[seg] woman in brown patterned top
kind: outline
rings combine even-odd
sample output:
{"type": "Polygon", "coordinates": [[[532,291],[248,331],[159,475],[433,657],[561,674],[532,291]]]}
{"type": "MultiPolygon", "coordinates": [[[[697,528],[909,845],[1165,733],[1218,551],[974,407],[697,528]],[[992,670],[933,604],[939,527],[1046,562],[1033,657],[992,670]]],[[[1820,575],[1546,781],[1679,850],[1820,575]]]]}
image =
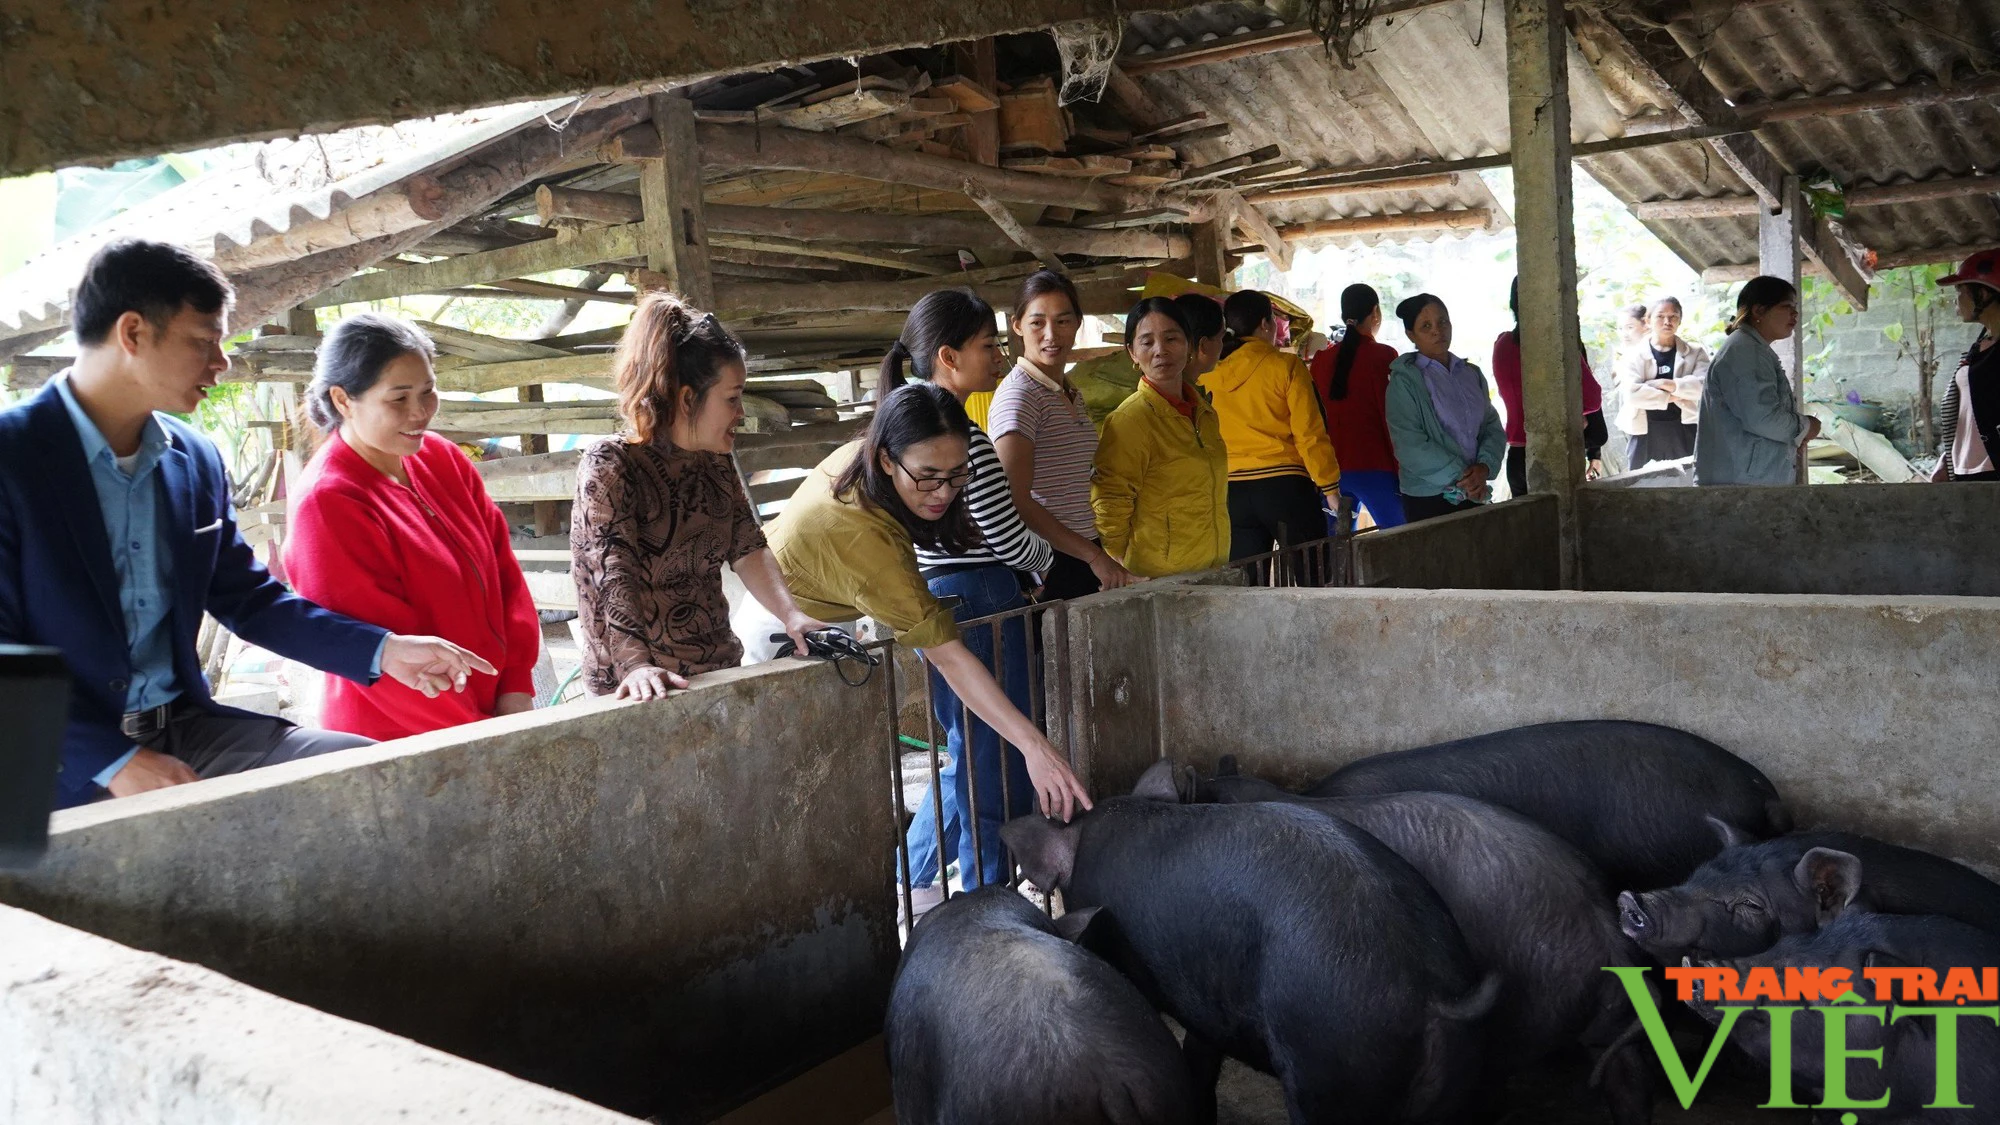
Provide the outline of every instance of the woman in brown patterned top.
{"type": "Polygon", "coordinates": [[[824,627],[799,610],[787,589],[730,460],[747,376],[742,346],[720,323],[667,293],[643,295],[615,356],[614,374],[625,431],[586,450],[579,465],[571,537],[579,616],[585,640],[582,664],[588,691],[646,700],[689,685],[686,677],[738,665],[744,650],[732,632],[719,569],[729,564],[753,596],[780,621],[803,653],[805,631],[824,627]]]}

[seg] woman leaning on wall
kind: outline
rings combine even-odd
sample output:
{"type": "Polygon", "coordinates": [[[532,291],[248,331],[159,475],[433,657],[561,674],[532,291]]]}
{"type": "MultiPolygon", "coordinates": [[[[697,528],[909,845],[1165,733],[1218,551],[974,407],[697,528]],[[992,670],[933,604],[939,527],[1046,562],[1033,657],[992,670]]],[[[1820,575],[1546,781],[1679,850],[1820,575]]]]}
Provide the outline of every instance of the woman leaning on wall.
{"type": "Polygon", "coordinates": [[[732,630],[720,571],[727,564],[804,652],[803,632],[822,626],[795,605],[730,460],[747,376],[742,345],[713,317],[667,293],[643,295],[612,363],[624,432],[586,448],[579,464],[571,536],[586,689],[594,693],[646,700],[689,685],[687,677],[738,665],[744,652],[732,630]]]}
{"type": "Polygon", "coordinates": [[[473,673],[463,691],[428,696],[385,676],[368,686],[328,674],[321,722],[326,728],[386,740],[528,710],[533,704],[532,672],[540,651],[541,625],[512,546],[508,526],[468,456],[453,443],[428,429],[438,409],[431,340],[412,324],[383,314],[365,312],[334,325],[321,343],[306,398],[310,417],[327,435],[301,481],[285,552],[288,579],[300,594],[327,608],[399,633],[442,636],[480,656],[498,673],[473,673]]]}

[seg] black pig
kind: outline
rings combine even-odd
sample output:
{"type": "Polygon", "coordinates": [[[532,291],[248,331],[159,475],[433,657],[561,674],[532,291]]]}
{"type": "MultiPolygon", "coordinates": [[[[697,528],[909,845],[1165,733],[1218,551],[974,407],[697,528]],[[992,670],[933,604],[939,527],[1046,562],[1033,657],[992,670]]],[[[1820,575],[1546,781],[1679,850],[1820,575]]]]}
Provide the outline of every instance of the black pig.
{"type": "Polygon", "coordinates": [[[1455,793],[1506,807],[1526,816],[1573,844],[1596,864],[1614,886],[1648,889],[1676,884],[1722,848],[1725,836],[1759,839],[1789,830],[1792,822],[1771,782],[1758,769],[1704,738],[1669,727],[1629,721],[1575,721],[1521,727],[1411,750],[1376,755],[1350,763],[1307,791],[1310,796],[1330,797],[1424,790],[1455,793]]]}
{"type": "Polygon", "coordinates": [[[1214,1088],[1224,1054],[1278,1077],[1293,1125],[1341,1121],[1454,1121],[1481,1078],[1482,1037],[1476,1022],[1489,1010],[1499,986],[1497,976],[1482,981],[1445,906],[1417,872],[1373,837],[1311,810],[1276,804],[1180,805],[1170,764],[1162,761],[1143,778],[1133,796],[1107,800],[1067,825],[1037,816],[1012,820],[1002,834],[1030,879],[1043,889],[1061,889],[1070,907],[1104,907],[1115,918],[1118,943],[1106,954],[1187,1031],[1184,1043],[1204,1121],[1214,1116],[1214,1088]]]}
{"type": "MultiPolygon", "coordinates": [[[[1300,797],[1259,779],[1233,776],[1233,762],[1224,758],[1223,775],[1197,784],[1196,799],[1222,802],[1277,801],[1299,804],[1342,819],[1376,837],[1417,869],[1446,902],[1478,966],[1502,974],[1503,987],[1489,1023],[1489,1066],[1499,1074],[1531,1064],[1559,1047],[1580,1041],[1599,1050],[1616,1042],[1635,1017],[1621,985],[1604,967],[1645,964],[1644,956],[1619,930],[1603,875],[1573,846],[1518,813],[1458,795],[1426,792],[1321,799],[1300,797]]],[[[1602,1067],[1614,1121],[1649,1121],[1653,1072],[1643,1041],[1621,1041],[1602,1067]]]]}
{"type": "MultiPolygon", "coordinates": [[[[1827,1016],[1842,1005],[1785,1000],[1759,1002],[1756,1007],[1778,1004],[1815,1008],[1791,1015],[1794,1100],[1805,1105],[1822,1099],[1825,1082],[1824,1018],[1845,1018],[1846,1046],[1851,1051],[1882,1050],[1881,1059],[1849,1059],[1844,1090],[1850,1100],[1867,1101],[1889,1096],[1887,1106],[1857,1115],[1863,1122],[1944,1121],[2000,1124],[2000,1029],[1990,1017],[1968,1012],[1956,1018],[1958,1100],[1971,1109],[1924,1109],[1935,1097],[1938,1034],[1935,1015],[1905,1014],[1889,1023],[1870,1015],[1827,1016]]],[[[1876,987],[1863,976],[1865,968],[1886,966],[1930,968],[1941,982],[1949,969],[2000,965],[2000,939],[1952,919],[1928,916],[1874,914],[1851,910],[1813,933],[1791,935],[1759,954],[1727,961],[1743,975],[1755,967],[1772,966],[1783,979],[1786,968],[1845,968],[1865,1005],[1877,1004],[1876,987]]],[[[1771,1057],[1770,1014],[1756,1010],[1737,1019],[1730,1041],[1768,1066],[1771,1057]]],[[[1753,1005],[1718,1003],[1716,997],[1699,996],[1688,1004],[1712,1023],[1721,1021],[1720,1007],[1753,1005]]],[[[1891,1013],[1905,1006],[1898,986],[1894,1004],[1885,996],[1879,1005],[1891,1013]]],[[[1918,1007],[1955,1007],[1918,1002],[1918,1007]]]]}
{"type": "Polygon", "coordinates": [[[1811,933],[1852,905],[1883,914],[1946,916],[2000,936],[2000,886],[1954,861],[1855,834],[1840,832],[1810,832],[1730,847],[1700,867],[1680,886],[1642,893],[1624,892],[1618,898],[1621,928],[1655,956],[1671,964],[1683,957],[1737,957],[1767,949],[1785,935],[1811,933]]]}
{"type": "Polygon", "coordinates": [[[1191,1125],[1194,1100],[1179,1045],[1150,1005],[1116,970],[1063,935],[1098,921],[1082,910],[1053,922],[1007,886],[992,885],[952,899],[927,915],[914,930],[895,978],[885,1030],[898,1125],[1191,1125]]]}

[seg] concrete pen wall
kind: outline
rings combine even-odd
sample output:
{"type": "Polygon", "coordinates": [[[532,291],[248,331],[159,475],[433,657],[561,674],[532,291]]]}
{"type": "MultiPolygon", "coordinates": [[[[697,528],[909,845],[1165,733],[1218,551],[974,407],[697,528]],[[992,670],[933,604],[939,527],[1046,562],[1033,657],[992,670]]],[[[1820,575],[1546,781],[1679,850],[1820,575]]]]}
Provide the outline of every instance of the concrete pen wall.
{"type": "Polygon", "coordinates": [[[1094,599],[1071,607],[1070,640],[1104,655],[1091,674],[1099,715],[1087,729],[1093,793],[1120,793],[1160,753],[1207,769],[1224,753],[1237,755],[1246,770],[1301,785],[1361,756],[1538,722],[1606,717],[1650,721],[1694,731],[1741,755],[1770,775],[1805,825],[1848,828],[1931,849],[2000,873],[2000,758],[1989,746],[2000,721],[2000,600],[1543,592],[1237,589],[1194,586],[1094,599]]]}
{"type": "Polygon", "coordinates": [[[1626,489],[1586,486],[1578,491],[1584,589],[1611,590],[1805,594],[2000,596],[2000,483],[1626,489]]]}
{"type": "Polygon", "coordinates": [[[638,1121],[398,1037],[269,995],[209,970],[131,949],[20,910],[0,906],[0,1116],[25,1125],[93,1125],[116,1121],[172,1122],[176,1125],[349,1125],[364,1122],[478,1121],[484,1125],[639,1125],[638,1121]]]}
{"type": "Polygon", "coordinates": [[[57,814],[48,857],[36,872],[0,881],[0,899],[129,945],[208,966],[266,991],[387,1030],[634,1115],[699,1122],[877,1033],[897,955],[889,731],[882,679],[851,689],[828,667],[784,663],[702,677],[695,690],[646,704],[582,703],[57,814]]]}
{"type": "Polygon", "coordinates": [[[1354,585],[1405,588],[1506,589],[1557,589],[1561,582],[1557,501],[1555,495],[1543,493],[1385,530],[1370,531],[1354,537],[1354,585]]]}

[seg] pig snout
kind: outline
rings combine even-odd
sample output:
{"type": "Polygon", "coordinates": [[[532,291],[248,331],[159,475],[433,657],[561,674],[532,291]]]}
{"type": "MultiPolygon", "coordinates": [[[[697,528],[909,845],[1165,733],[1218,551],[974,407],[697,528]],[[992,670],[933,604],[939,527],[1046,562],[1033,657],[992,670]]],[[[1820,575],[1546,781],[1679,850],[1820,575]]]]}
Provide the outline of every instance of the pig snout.
{"type": "Polygon", "coordinates": [[[1617,900],[1619,922],[1622,932],[1632,940],[1644,943],[1651,938],[1655,925],[1653,917],[1642,902],[1639,896],[1629,891],[1619,893],[1617,900]]]}
{"type": "Polygon", "coordinates": [[[1632,892],[1624,891],[1617,898],[1619,927],[1624,934],[1654,955],[1668,958],[1677,957],[1695,945],[1700,935],[1700,918],[1679,896],[1667,891],[1632,892]]]}

